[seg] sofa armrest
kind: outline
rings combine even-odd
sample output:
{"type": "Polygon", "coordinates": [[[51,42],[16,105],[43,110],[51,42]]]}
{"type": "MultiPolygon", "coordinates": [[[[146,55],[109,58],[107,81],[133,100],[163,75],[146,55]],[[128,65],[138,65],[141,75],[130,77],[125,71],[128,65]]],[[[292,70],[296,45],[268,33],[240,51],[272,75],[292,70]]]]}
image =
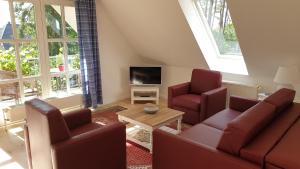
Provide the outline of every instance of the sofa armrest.
{"type": "Polygon", "coordinates": [[[201,98],[201,106],[200,121],[202,121],[226,108],[227,89],[226,87],[221,87],[216,89],[208,91],[209,92],[202,93],[201,98]]]}
{"type": "Polygon", "coordinates": [[[229,107],[230,108],[237,111],[242,112],[243,112],[250,108],[258,103],[259,103],[259,101],[254,99],[249,99],[237,96],[230,96],[230,100],[229,107]]]}
{"type": "Polygon", "coordinates": [[[260,167],[239,158],[223,152],[216,149],[203,144],[199,143],[159,130],[155,130],[153,134],[153,169],[198,169],[202,168],[207,169],[259,169],[260,167]]]}
{"type": "Polygon", "coordinates": [[[121,123],[116,123],[104,126],[103,128],[96,129],[73,137],[70,139],[52,146],[52,157],[54,165],[54,169],[68,168],[77,169],[89,168],[90,169],[106,168],[117,169],[126,169],[126,140],[125,125],[121,123]]]}
{"type": "Polygon", "coordinates": [[[86,108],[84,109],[82,109],[68,112],[64,113],[63,114],[64,120],[65,120],[68,127],[71,130],[85,124],[91,123],[92,119],[91,110],[86,108]]]}
{"type": "Polygon", "coordinates": [[[168,107],[171,108],[172,108],[172,98],[173,98],[180,95],[188,94],[188,93],[190,89],[190,82],[185,82],[187,83],[183,83],[176,85],[168,87],[168,107]]]}

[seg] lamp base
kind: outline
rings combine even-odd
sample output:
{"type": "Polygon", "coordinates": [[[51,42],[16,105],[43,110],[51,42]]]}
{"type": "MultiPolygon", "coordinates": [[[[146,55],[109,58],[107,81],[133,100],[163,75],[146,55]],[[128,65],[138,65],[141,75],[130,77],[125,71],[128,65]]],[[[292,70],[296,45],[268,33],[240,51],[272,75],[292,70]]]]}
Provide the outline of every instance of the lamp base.
{"type": "Polygon", "coordinates": [[[289,84],[278,84],[276,89],[278,90],[284,88],[290,89],[294,89],[293,85],[289,84]]]}

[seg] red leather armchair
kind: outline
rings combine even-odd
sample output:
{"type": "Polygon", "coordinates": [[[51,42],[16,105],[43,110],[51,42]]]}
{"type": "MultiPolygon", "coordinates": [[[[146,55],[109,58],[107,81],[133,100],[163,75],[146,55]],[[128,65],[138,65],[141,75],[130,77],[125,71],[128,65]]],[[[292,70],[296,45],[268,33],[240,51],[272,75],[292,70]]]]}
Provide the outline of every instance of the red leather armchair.
{"type": "Polygon", "coordinates": [[[26,107],[27,122],[25,126],[25,142],[27,151],[29,168],[32,169],[85,169],[83,168],[96,169],[102,168],[109,169],[126,169],[126,144],[125,125],[121,123],[116,123],[104,126],[92,122],[91,117],[91,111],[88,109],[84,109],[67,113],[62,115],[58,109],[38,99],[34,99],[25,103],[26,107]]]}
{"type": "Polygon", "coordinates": [[[192,77],[190,82],[184,83],[178,85],[172,86],[168,88],[168,107],[181,111],[185,112],[183,118],[183,122],[191,124],[196,124],[204,120],[218,112],[226,108],[226,100],[227,90],[225,87],[221,87],[222,80],[222,76],[220,72],[201,69],[194,69],[192,73],[192,77]]]}

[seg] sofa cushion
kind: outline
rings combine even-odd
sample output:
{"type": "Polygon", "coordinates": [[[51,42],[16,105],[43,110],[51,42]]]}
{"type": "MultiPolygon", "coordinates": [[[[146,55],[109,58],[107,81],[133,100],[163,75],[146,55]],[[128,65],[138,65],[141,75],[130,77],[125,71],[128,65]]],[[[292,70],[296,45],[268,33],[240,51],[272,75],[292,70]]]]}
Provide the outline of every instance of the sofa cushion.
{"type": "Polygon", "coordinates": [[[221,139],[218,145],[218,149],[219,149],[232,154],[239,155],[239,153],[240,149],[252,140],[266,125],[270,123],[274,116],[275,112],[275,106],[271,104],[265,102],[261,102],[249,109],[233,120],[229,123],[225,129],[221,139]]]}
{"type": "Polygon", "coordinates": [[[300,131],[300,121],[298,120],[288,131],[285,135],[281,140],[272,150],[266,157],[266,159],[267,163],[272,164],[281,168],[290,169],[299,169],[300,167],[300,159],[299,161],[300,153],[300,147],[299,143],[300,137],[299,133],[300,131]]]}
{"type": "Polygon", "coordinates": [[[85,125],[83,125],[74,129],[69,132],[71,132],[71,136],[74,137],[74,136],[89,132],[90,131],[95,129],[102,128],[103,126],[103,125],[96,123],[92,122],[94,123],[89,123],[85,125]]]}
{"type": "Polygon", "coordinates": [[[213,127],[220,130],[223,130],[228,126],[226,125],[242,113],[232,109],[227,108],[229,109],[225,109],[218,113],[212,116],[204,121],[203,120],[203,124],[205,124],[209,126],[213,127]]]}
{"type": "Polygon", "coordinates": [[[300,104],[296,103],[282,113],[274,120],[273,120],[271,124],[266,128],[250,143],[244,147],[240,150],[240,156],[245,159],[252,162],[262,165],[264,164],[264,159],[267,154],[279,141],[286,132],[294,123],[298,118],[299,116],[300,108],[300,104]]]}
{"type": "Polygon", "coordinates": [[[295,95],[295,91],[290,89],[282,88],[271,95],[264,100],[264,101],[274,105],[276,106],[276,110],[278,114],[279,113],[287,107],[293,102],[295,95]]]}
{"type": "Polygon", "coordinates": [[[202,69],[194,69],[192,73],[191,84],[191,93],[197,94],[201,94],[210,90],[217,89],[215,88],[221,87],[221,83],[222,77],[221,73],[217,71],[206,70],[202,69]]]}
{"type": "Polygon", "coordinates": [[[215,147],[216,148],[219,141],[222,135],[222,131],[212,127],[200,123],[185,131],[180,134],[179,135],[190,140],[192,140],[198,143],[203,143],[201,144],[207,145],[211,147],[215,147]]]}
{"type": "Polygon", "coordinates": [[[174,106],[178,107],[182,107],[190,109],[195,111],[199,111],[200,109],[201,100],[201,96],[200,95],[192,94],[187,94],[185,95],[181,95],[173,98],[172,101],[174,106]]]}

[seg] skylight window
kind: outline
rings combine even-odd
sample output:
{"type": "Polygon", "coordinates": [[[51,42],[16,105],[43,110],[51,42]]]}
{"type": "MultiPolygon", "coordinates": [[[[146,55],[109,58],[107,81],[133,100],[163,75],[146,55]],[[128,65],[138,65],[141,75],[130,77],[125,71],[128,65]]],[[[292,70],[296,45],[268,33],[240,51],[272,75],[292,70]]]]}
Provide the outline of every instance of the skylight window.
{"type": "Polygon", "coordinates": [[[210,69],[228,73],[243,75],[248,75],[247,68],[239,44],[235,29],[234,27],[226,0],[178,0],[184,14],[187,20],[196,40],[207,63],[210,69]]]}
{"type": "Polygon", "coordinates": [[[223,55],[242,55],[238,40],[236,34],[235,30],[227,4],[225,0],[195,0],[195,2],[197,9],[202,11],[202,15],[204,15],[205,19],[207,22],[207,26],[209,27],[214,39],[217,46],[220,54],[223,55]]]}

